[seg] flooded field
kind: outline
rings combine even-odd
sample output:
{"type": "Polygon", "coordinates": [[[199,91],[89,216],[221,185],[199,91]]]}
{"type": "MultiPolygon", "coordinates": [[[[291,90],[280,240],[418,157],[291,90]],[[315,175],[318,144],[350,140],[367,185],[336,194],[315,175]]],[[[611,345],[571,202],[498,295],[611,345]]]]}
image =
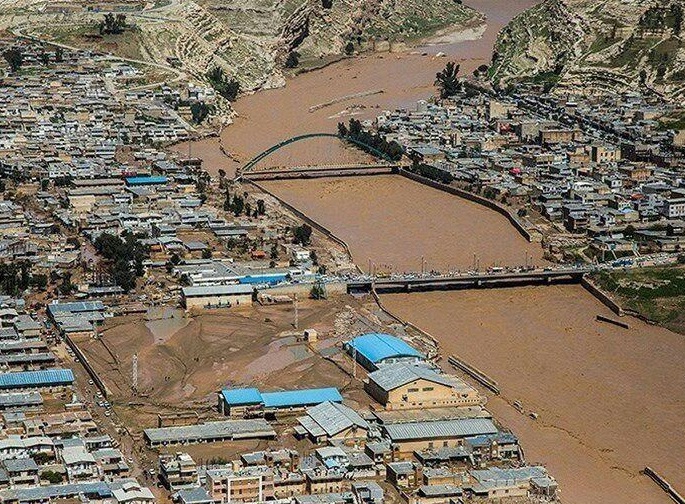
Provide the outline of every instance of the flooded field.
{"type": "MultiPolygon", "coordinates": [[[[220,140],[225,150],[238,161],[233,161],[220,151],[217,139],[201,140],[192,146],[192,154],[205,159],[205,168],[213,174],[221,167],[231,176],[236,168],[257,154],[280,141],[302,133],[317,132],[335,132],[338,121],[347,121],[350,116],[361,118],[373,117],[385,109],[413,106],[417,100],[429,97],[434,93],[433,81],[436,73],[443,68],[449,59],[460,61],[462,74],[469,74],[479,65],[490,62],[493,44],[498,31],[513,17],[538,2],[534,0],[467,0],[466,4],[487,15],[487,24],[485,30],[469,28],[461,34],[450,34],[442,39],[446,43],[395,53],[378,53],[345,60],[291,79],[284,88],[265,91],[240,98],[235,105],[238,116],[233,124],[223,130],[220,140]],[[356,94],[383,91],[363,97],[348,99],[310,112],[310,108],[356,94]],[[437,52],[444,52],[447,57],[436,57],[437,52]]],[[[347,162],[354,151],[347,151],[341,143],[334,139],[301,142],[275,154],[265,161],[269,165],[347,162]]],[[[187,144],[181,144],[175,148],[186,156],[188,149],[187,144]]]]}
{"type": "Polygon", "coordinates": [[[445,355],[454,353],[480,368],[501,384],[502,397],[489,401],[491,412],[519,435],[529,462],[544,462],[559,481],[564,503],[666,503],[671,501],[648,478],[638,474],[646,466],[651,466],[678,488],[685,488],[682,460],[685,456],[685,424],[681,416],[685,410],[685,374],[682,367],[682,357],[685,353],[685,337],[632,319],[625,319],[632,327],[628,330],[594,320],[597,314],[614,315],[580,286],[552,286],[508,289],[443,292],[382,296],[386,308],[424,328],[440,341],[445,355]],[[527,413],[533,411],[539,414],[537,422],[519,413],[509,404],[520,400],[527,413]]]}
{"type": "Polygon", "coordinates": [[[528,243],[511,225],[505,217],[480,205],[431,188],[399,176],[381,176],[330,179],[273,181],[268,182],[263,185],[325,226],[349,244],[355,262],[364,269],[368,269],[369,259],[379,270],[406,271],[421,271],[423,256],[426,271],[468,270],[474,267],[474,256],[481,269],[496,265],[542,264],[542,251],[539,244],[528,243]]]}

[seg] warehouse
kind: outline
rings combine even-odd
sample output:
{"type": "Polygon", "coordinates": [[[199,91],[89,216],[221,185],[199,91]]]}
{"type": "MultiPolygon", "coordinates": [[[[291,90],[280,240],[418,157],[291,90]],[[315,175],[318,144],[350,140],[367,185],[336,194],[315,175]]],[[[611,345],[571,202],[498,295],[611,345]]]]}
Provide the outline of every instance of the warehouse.
{"type": "Polygon", "coordinates": [[[255,419],[251,420],[229,420],[203,423],[195,425],[145,429],[143,434],[149,447],[166,445],[208,443],[234,440],[239,439],[270,439],[276,437],[276,433],[268,422],[262,419],[255,419]]]}
{"type": "Polygon", "coordinates": [[[343,399],[337,388],[325,388],[309,389],[261,393],[258,389],[254,388],[224,389],[219,395],[219,410],[225,415],[233,417],[260,416],[267,414],[274,414],[278,412],[299,410],[328,401],[340,403],[343,399]]]}
{"type": "Polygon", "coordinates": [[[496,434],[498,431],[491,419],[484,418],[463,418],[465,419],[401,423],[383,426],[384,434],[390,439],[395,453],[400,457],[409,456],[415,451],[419,451],[459,446],[463,444],[465,438],[489,434],[496,434]]]}
{"type": "Polygon", "coordinates": [[[389,410],[423,408],[472,406],[476,406],[482,403],[482,399],[478,391],[456,377],[439,373],[423,365],[411,365],[403,363],[391,364],[369,374],[365,389],[373,398],[389,410]]]}
{"type": "Polygon", "coordinates": [[[31,392],[8,393],[0,393],[0,411],[26,410],[39,407],[43,405],[43,400],[41,394],[36,391],[29,391],[31,392]]]}
{"type": "Polygon", "coordinates": [[[245,284],[234,284],[230,285],[202,286],[182,287],[182,304],[186,309],[190,309],[194,307],[226,307],[243,305],[248,306],[252,305],[253,286],[245,284]]]}
{"type": "Polygon", "coordinates": [[[369,371],[374,371],[385,365],[401,362],[413,364],[419,363],[423,361],[425,356],[401,339],[387,334],[379,333],[369,333],[357,337],[345,344],[348,353],[369,371]]]}
{"type": "Polygon", "coordinates": [[[74,375],[70,369],[49,369],[47,370],[5,373],[0,374],[0,389],[5,390],[22,390],[38,388],[56,389],[72,385],[74,381],[74,375]]]}
{"type": "Polygon", "coordinates": [[[348,407],[338,403],[330,402],[325,402],[307,409],[307,415],[297,419],[300,425],[295,427],[296,433],[302,437],[307,437],[315,443],[334,440],[354,443],[356,441],[366,439],[369,428],[369,424],[355,411],[348,407]]]}

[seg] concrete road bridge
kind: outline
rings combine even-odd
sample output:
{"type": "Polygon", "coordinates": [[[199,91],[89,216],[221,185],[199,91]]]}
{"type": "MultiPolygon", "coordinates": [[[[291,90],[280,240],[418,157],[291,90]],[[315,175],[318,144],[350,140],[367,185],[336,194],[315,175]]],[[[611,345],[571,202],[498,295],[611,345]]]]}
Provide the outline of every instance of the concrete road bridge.
{"type": "Polygon", "coordinates": [[[505,272],[487,273],[453,276],[413,276],[401,278],[364,278],[347,281],[347,288],[349,293],[369,292],[374,290],[378,293],[424,292],[428,291],[491,288],[515,287],[531,285],[568,284],[580,283],[584,275],[590,271],[589,267],[546,270],[537,270],[517,272],[505,272]]]}

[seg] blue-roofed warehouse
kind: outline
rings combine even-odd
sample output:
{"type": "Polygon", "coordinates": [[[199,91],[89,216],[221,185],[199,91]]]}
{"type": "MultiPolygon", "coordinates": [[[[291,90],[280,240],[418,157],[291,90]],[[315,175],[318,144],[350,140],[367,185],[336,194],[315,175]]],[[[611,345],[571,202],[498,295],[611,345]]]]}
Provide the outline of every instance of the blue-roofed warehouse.
{"type": "Polygon", "coordinates": [[[380,366],[399,362],[414,363],[420,362],[426,357],[404,341],[392,335],[380,333],[369,333],[357,337],[346,343],[345,346],[349,354],[368,370],[373,371],[377,370],[380,366]]]}
{"type": "Polygon", "coordinates": [[[162,185],[167,184],[168,178],[164,176],[138,176],[134,177],[126,177],[125,180],[127,186],[132,186],[155,185],[162,185]]]}
{"type": "Polygon", "coordinates": [[[297,410],[329,401],[341,403],[343,398],[337,388],[323,388],[270,392],[261,392],[255,388],[224,389],[219,395],[219,408],[222,413],[231,417],[260,416],[266,413],[275,413],[284,410],[297,410]]]}
{"type": "Polygon", "coordinates": [[[70,386],[74,381],[74,375],[70,369],[50,369],[35,371],[18,372],[8,373],[0,373],[0,390],[20,390],[36,388],[48,388],[70,386]]]}

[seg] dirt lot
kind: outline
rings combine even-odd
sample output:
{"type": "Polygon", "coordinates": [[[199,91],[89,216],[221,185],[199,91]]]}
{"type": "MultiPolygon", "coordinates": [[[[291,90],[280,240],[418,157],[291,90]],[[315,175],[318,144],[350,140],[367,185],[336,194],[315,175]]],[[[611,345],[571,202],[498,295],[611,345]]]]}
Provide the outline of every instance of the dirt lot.
{"type": "MultiPolygon", "coordinates": [[[[368,311],[355,298],[344,296],[324,301],[301,300],[298,304],[299,327],[317,329],[321,341],[311,346],[297,340],[293,326],[295,308],[291,305],[258,306],[241,310],[217,310],[204,312],[185,318],[177,311],[174,318],[150,321],[144,315],[110,318],[102,328],[98,339],[82,338],[76,341],[111,392],[110,399],[119,418],[134,433],[156,425],[158,413],[195,411],[203,419],[218,417],[216,410],[216,392],[226,386],[256,386],[264,390],[335,386],[342,390],[348,404],[358,408],[368,407],[369,399],[361,388],[361,382],[351,379],[352,361],[336,349],[342,341],[354,335],[379,328],[376,314],[368,311]],[[138,395],[132,389],[132,361],[134,353],[138,355],[138,395]]],[[[169,310],[164,316],[169,317],[174,310],[169,310]]]]}

